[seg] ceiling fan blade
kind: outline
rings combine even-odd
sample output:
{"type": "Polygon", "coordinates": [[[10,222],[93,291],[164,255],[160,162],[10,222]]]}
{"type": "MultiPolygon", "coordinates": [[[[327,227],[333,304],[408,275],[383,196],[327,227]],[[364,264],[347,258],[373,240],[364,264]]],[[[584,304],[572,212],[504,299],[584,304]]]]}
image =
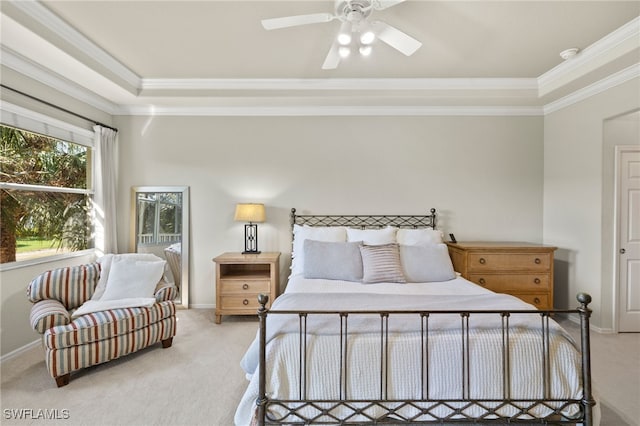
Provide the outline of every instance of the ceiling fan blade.
{"type": "Polygon", "coordinates": [[[396,5],[405,1],[406,0],[373,0],[372,2],[374,9],[379,10],[383,10],[396,5]]]}
{"type": "Polygon", "coordinates": [[[261,21],[263,26],[266,30],[270,30],[309,24],[329,22],[336,17],[329,13],[317,13],[315,14],[300,15],[268,19],[264,19],[261,21]]]}
{"type": "Polygon", "coordinates": [[[377,37],[381,40],[402,53],[407,56],[411,55],[422,46],[422,43],[405,33],[392,26],[381,21],[375,21],[371,23],[377,37]]]}
{"type": "Polygon", "coordinates": [[[336,40],[332,44],[330,49],[328,53],[322,66],[322,69],[336,69],[340,61],[339,48],[339,44],[336,40]]]}

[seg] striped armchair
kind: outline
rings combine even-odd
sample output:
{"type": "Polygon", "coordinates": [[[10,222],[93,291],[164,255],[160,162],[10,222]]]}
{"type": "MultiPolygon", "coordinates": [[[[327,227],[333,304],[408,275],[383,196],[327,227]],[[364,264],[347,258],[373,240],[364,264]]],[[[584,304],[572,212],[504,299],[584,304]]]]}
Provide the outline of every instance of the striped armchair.
{"type": "Polygon", "coordinates": [[[143,307],[116,309],[92,313],[72,319],[71,312],[92,297],[100,276],[101,265],[97,262],[78,266],[61,268],[45,272],[32,280],[27,289],[28,298],[33,304],[30,316],[30,322],[33,329],[42,334],[45,351],[45,360],[48,371],[55,380],[58,387],[68,384],[71,372],[115,359],[160,342],[164,348],[170,347],[176,331],[175,306],[173,300],[177,294],[176,287],[163,281],[158,284],[155,291],[156,303],[150,307],[143,307]]]}

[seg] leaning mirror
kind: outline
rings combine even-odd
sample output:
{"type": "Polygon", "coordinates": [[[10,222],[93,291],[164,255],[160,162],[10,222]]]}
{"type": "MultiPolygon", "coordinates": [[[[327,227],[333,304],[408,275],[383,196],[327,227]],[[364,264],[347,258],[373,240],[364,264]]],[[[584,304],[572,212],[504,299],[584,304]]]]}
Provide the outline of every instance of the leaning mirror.
{"type": "Polygon", "coordinates": [[[174,282],[178,289],[178,295],[175,302],[185,308],[189,307],[189,186],[136,186],[132,188],[131,211],[131,251],[139,253],[152,253],[166,260],[168,266],[166,276],[167,280],[174,282]]]}

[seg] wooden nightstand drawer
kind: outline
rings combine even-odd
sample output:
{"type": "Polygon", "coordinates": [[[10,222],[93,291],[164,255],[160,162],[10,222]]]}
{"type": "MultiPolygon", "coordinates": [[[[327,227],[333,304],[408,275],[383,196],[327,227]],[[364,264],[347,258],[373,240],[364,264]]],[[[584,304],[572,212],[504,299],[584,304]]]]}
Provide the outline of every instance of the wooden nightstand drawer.
{"type": "Polygon", "coordinates": [[[269,293],[270,289],[270,280],[252,280],[244,279],[246,280],[230,279],[221,279],[219,283],[219,290],[222,295],[233,294],[240,294],[253,293],[257,294],[262,293],[269,293]]]}
{"type": "Polygon", "coordinates": [[[471,281],[496,292],[525,291],[548,291],[551,287],[551,280],[549,274],[486,274],[470,273],[467,278],[471,281]]]}
{"type": "Polygon", "coordinates": [[[221,299],[221,304],[220,308],[230,310],[250,310],[256,313],[259,306],[259,304],[257,299],[258,295],[257,293],[249,293],[245,295],[233,296],[226,296],[221,299]]]}
{"type": "Polygon", "coordinates": [[[500,271],[498,270],[513,271],[523,270],[530,271],[548,271],[551,266],[551,255],[547,253],[469,253],[468,258],[468,272],[485,271],[500,271]]]}

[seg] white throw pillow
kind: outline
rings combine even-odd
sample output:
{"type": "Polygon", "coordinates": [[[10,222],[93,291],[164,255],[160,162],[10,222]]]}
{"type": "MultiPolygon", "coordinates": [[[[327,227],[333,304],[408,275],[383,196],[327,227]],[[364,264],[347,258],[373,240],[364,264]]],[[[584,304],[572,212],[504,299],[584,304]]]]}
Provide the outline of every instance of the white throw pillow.
{"type": "Polygon", "coordinates": [[[361,241],[367,245],[379,245],[396,243],[396,233],[398,229],[394,227],[388,227],[380,229],[363,229],[347,228],[347,241],[352,242],[361,241]]]}
{"type": "Polygon", "coordinates": [[[302,226],[295,224],[293,231],[292,263],[291,267],[292,275],[304,273],[304,241],[308,239],[312,240],[328,242],[346,242],[346,229],[343,227],[320,227],[302,226]]]}
{"type": "Polygon", "coordinates": [[[100,301],[113,300],[117,300],[131,298],[149,298],[154,296],[154,292],[157,285],[163,275],[166,262],[164,260],[156,261],[147,261],[118,257],[114,257],[112,261],[106,288],[100,301]]]}
{"type": "Polygon", "coordinates": [[[93,294],[90,300],[100,300],[105,291],[108,279],[112,261],[115,258],[124,258],[145,261],[158,261],[163,259],[151,253],[125,253],[123,254],[106,254],[96,260],[101,266],[101,270],[99,279],[93,294]]]}
{"type": "Polygon", "coordinates": [[[439,282],[451,280],[456,277],[446,244],[427,244],[425,245],[400,245],[400,257],[404,274],[408,282],[439,282]]]}
{"type": "Polygon", "coordinates": [[[325,242],[307,239],[304,245],[304,277],[311,279],[320,279],[339,280],[357,282],[362,280],[363,272],[362,257],[361,259],[360,248],[361,242],[325,242]]]}
{"type": "Polygon", "coordinates": [[[443,243],[443,234],[441,230],[425,229],[422,228],[418,229],[399,229],[396,236],[398,245],[414,245],[437,244],[443,243]]]}

